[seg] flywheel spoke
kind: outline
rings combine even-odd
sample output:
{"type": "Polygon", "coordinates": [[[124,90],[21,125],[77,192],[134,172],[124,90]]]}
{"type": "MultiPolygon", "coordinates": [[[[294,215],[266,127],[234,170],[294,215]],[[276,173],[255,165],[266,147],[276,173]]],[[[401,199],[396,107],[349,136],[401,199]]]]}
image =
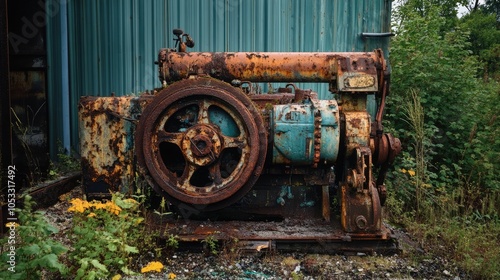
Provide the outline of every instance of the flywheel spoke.
{"type": "Polygon", "coordinates": [[[163,130],[159,130],[157,136],[158,136],[157,143],[158,141],[158,145],[165,142],[175,144],[178,146],[181,146],[181,142],[184,136],[184,133],[177,133],[167,132],[163,130]]]}
{"type": "Polygon", "coordinates": [[[241,137],[243,136],[237,137],[233,137],[223,136],[224,146],[226,148],[242,148],[246,146],[247,146],[248,143],[246,137],[241,137]]]}
{"type": "Polygon", "coordinates": [[[218,186],[222,184],[223,182],[223,181],[220,170],[220,164],[221,163],[217,162],[216,163],[210,166],[209,169],[209,173],[213,181],[214,185],[218,186]]]}
{"type": "Polygon", "coordinates": [[[190,183],[190,181],[195,173],[197,169],[197,168],[195,165],[191,164],[187,164],[184,171],[183,176],[178,179],[178,183],[185,191],[189,191],[190,183]]]}
{"type": "Polygon", "coordinates": [[[199,106],[198,119],[198,123],[205,124],[209,124],[210,122],[208,112],[209,107],[213,104],[208,100],[206,99],[202,99],[204,100],[200,100],[198,104],[199,106]]]}

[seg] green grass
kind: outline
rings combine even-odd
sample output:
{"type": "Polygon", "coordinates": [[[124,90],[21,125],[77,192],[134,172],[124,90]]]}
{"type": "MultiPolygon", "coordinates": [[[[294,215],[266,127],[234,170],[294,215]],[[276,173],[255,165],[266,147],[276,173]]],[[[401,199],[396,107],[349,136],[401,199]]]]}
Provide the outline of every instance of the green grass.
{"type": "Polygon", "coordinates": [[[432,223],[423,223],[411,222],[406,225],[408,229],[419,241],[422,245],[429,253],[440,256],[454,262],[471,276],[476,279],[500,279],[500,219],[488,217],[481,217],[470,215],[466,217],[457,217],[448,219],[443,217],[434,219],[432,223]]]}

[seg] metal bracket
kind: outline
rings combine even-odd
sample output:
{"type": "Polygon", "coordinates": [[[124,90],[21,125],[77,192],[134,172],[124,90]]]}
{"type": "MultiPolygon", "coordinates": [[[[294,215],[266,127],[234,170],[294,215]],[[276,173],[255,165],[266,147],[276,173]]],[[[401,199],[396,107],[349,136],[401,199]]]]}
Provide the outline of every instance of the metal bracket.
{"type": "Polygon", "coordinates": [[[355,160],[355,165],[353,169],[349,169],[346,180],[341,186],[341,221],[344,231],[351,233],[363,233],[377,231],[381,229],[381,206],[378,192],[375,188],[372,179],[372,167],[371,150],[367,147],[360,147],[356,149],[355,160]]]}

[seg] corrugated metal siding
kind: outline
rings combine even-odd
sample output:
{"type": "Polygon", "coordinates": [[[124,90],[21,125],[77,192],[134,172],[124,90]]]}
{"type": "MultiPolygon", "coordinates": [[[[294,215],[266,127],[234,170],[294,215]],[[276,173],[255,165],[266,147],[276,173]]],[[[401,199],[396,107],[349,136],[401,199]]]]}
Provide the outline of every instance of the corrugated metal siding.
{"type": "MultiPolygon", "coordinates": [[[[79,97],[84,95],[99,96],[109,96],[113,91],[117,95],[137,94],[142,91],[160,86],[154,61],[160,48],[173,47],[172,29],[181,28],[192,36],[197,44],[191,51],[369,51],[381,47],[387,52],[389,38],[361,39],[361,32],[389,32],[391,1],[387,0],[276,0],[272,1],[262,0],[119,0],[75,0],[68,2],[68,26],[70,51],[71,131],[73,147],[78,145],[77,106],[79,97]]],[[[331,98],[324,85],[303,85],[299,87],[315,89],[323,99],[331,98]]],[[[57,69],[53,68],[49,75],[58,77],[57,69]]],[[[56,49],[51,54],[57,56],[57,44],[50,46],[56,49]]],[[[57,96],[57,92],[53,92],[51,96],[57,96]]]]}
{"type": "Polygon", "coordinates": [[[343,1],[319,0],[276,0],[272,1],[260,0],[216,0],[212,1],[192,0],[190,1],[167,1],[168,22],[165,30],[168,42],[174,39],[171,33],[172,28],[180,27],[195,38],[198,43],[192,51],[370,51],[377,47],[387,47],[388,39],[373,39],[363,40],[360,36],[360,32],[390,32],[390,18],[391,0],[365,0],[343,1]]]}

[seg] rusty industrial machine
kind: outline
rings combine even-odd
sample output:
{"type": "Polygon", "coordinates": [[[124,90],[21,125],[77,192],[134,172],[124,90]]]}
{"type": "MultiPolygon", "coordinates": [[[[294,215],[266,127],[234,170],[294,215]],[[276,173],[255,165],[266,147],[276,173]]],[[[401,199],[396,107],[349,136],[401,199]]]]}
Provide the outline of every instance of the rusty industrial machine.
{"type": "Polygon", "coordinates": [[[138,177],[143,177],[154,190],[168,201],[174,214],[162,220],[182,241],[203,240],[208,234],[219,238],[232,237],[252,248],[292,249],[301,244],[321,250],[373,250],[393,248],[393,236],[382,220],[382,209],[386,196],[384,181],[388,169],[401,149],[399,139],[383,132],[382,121],[385,99],[388,94],[390,72],[381,50],[370,52],[263,53],[253,52],[188,52],[186,48],[194,46],[192,38],[181,30],[175,30],[177,49],[162,49],[158,56],[158,74],[163,88],[134,97],[82,97],[80,104],[82,166],[86,191],[94,195],[105,190],[129,191],[138,177]],[[315,91],[300,88],[294,84],[301,82],[324,83],[333,98],[321,101],[315,91]],[[375,96],[377,110],[372,116],[367,109],[368,96],[375,96]],[[284,83],[285,87],[275,88],[271,83],[284,83]],[[261,93],[266,86],[269,92],[261,93]]]}

